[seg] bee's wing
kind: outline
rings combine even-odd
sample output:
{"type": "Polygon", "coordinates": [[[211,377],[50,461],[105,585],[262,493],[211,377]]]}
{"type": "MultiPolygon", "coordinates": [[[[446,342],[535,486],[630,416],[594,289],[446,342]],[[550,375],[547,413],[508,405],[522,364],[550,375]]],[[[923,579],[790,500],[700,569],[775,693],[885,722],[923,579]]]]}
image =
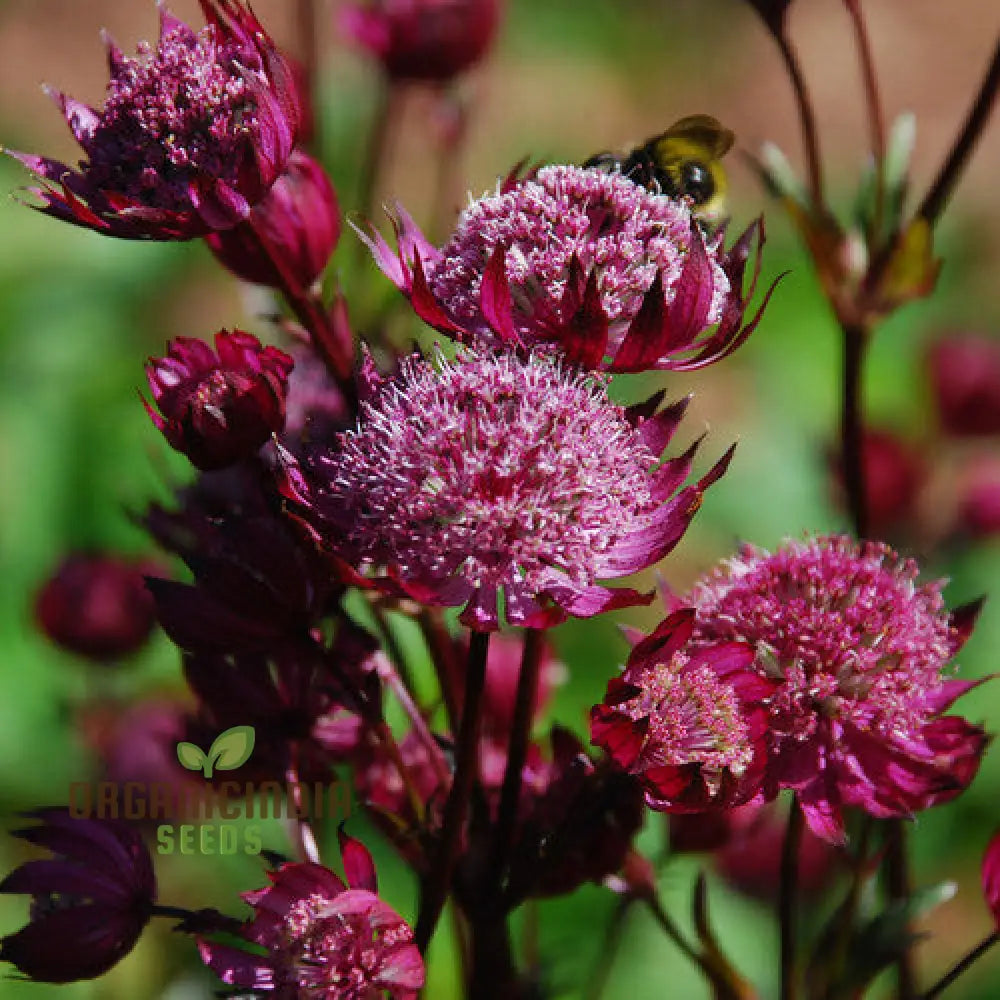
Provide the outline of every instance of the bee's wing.
{"type": "Polygon", "coordinates": [[[673,124],[662,134],[661,140],[675,139],[684,140],[707,151],[712,158],[721,158],[733,146],[735,139],[734,133],[713,117],[708,115],[699,114],[684,117],[673,124]]]}

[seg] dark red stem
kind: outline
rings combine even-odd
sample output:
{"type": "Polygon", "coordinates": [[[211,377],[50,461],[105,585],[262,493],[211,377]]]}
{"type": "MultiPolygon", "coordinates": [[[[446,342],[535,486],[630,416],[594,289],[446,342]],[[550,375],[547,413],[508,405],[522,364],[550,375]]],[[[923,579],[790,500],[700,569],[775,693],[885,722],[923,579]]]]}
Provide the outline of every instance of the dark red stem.
{"type": "Polygon", "coordinates": [[[796,918],[798,887],[798,863],[803,827],[803,816],[797,799],[793,798],[791,802],[781,858],[779,909],[780,941],[780,1000],[794,1000],[798,995],[796,972],[796,918]]]}
{"type": "Polygon", "coordinates": [[[922,996],[921,1000],[932,1000],[939,995],[961,975],[1000,941],[1000,929],[989,935],[974,948],[964,957],[922,996]]]}
{"type": "Polygon", "coordinates": [[[544,633],[535,629],[527,629],[525,635],[515,699],[515,704],[505,769],[488,873],[494,892],[500,889],[505,869],[510,857],[522,784],[522,775],[527,755],[534,713],[541,659],[544,645],[544,633]]]}
{"type": "Polygon", "coordinates": [[[849,514],[855,534],[861,539],[868,535],[867,497],[863,459],[863,434],[862,385],[863,367],[868,338],[868,331],[861,325],[845,324],[843,328],[844,341],[841,425],[841,456],[843,480],[849,514]]]}
{"type": "Polygon", "coordinates": [[[796,54],[782,27],[774,35],[792,85],[797,105],[803,136],[803,142],[809,181],[810,198],[814,207],[823,205],[823,184],[821,158],[815,114],[801,67],[796,54]]]}
{"type": "Polygon", "coordinates": [[[989,118],[1000,87],[1000,39],[998,39],[989,68],[961,132],[944,164],[920,206],[917,215],[932,224],[937,220],[951,196],[959,178],[989,118]]]}
{"type": "Polygon", "coordinates": [[[422,886],[420,910],[415,930],[415,939],[418,947],[424,953],[432,936],[447,897],[462,841],[462,834],[477,770],[478,750],[482,702],[490,633],[471,632],[461,722],[456,749],[456,766],[450,793],[445,806],[439,842],[429,871],[422,886]]]}

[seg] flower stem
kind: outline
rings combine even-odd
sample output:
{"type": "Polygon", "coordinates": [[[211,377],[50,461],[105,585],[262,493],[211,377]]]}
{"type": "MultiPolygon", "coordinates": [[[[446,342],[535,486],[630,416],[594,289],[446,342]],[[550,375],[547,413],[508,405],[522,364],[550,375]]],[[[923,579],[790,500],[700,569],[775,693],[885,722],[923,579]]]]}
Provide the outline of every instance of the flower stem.
{"type": "Polygon", "coordinates": [[[793,1000],[798,994],[796,978],[796,907],[798,891],[798,864],[803,827],[803,816],[796,797],[791,802],[781,858],[779,909],[780,937],[780,1000],[793,1000]]]}
{"type": "MultiPolygon", "coordinates": [[[[359,210],[363,218],[370,220],[373,216],[378,183],[388,158],[389,140],[397,117],[400,96],[397,85],[391,82],[383,82],[378,95],[360,179],[360,189],[358,195],[359,210]]],[[[358,245],[364,253],[368,253],[359,240],[358,245]]]]}
{"type": "Polygon", "coordinates": [[[821,160],[815,114],[800,63],[793,48],[782,27],[773,34],[777,43],[793,88],[802,129],[804,149],[809,179],[810,198],[814,207],[823,205],[823,184],[821,160]]]}
{"type": "Polygon", "coordinates": [[[876,238],[881,229],[885,194],[885,167],[886,143],[884,117],[869,37],[860,4],[860,0],[845,0],[854,28],[864,84],[868,112],[870,136],[876,176],[875,205],[871,237],[876,238]]]}
{"type": "Polygon", "coordinates": [[[633,896],[625,896],[618,903],[605,932],[603,946],[598,954],[597,965],[590,975],[583,1000],[600,1000],[608,982],[620,944],[623,938],[628,912],[637,899],[633,896]]]}
{"type": "Polygon", "coordinates": [[[430,655],[434,665],[451,730],[456,731],[459,724],[459,715],[456,690],[459,666],[454,643],[441,617],[440,612],[434,609],[425,609],[421,611],[419,620],[430,655]]]}
{"type": "Polygon", "coordinates": [[[470,636],[469,653],[461,722],[456,750],[456,766],[451,789],[444,811],[437,853],[422,887],[420,910],[415,930],[415,940],[419,949],[425,952],[442,911],[462,842],[462,832],[476,774],[482,701],[489,644],[489,633],[473,631],[470,636]]]}
{"type": "MultiPolygon", "coordinates": [[[[902,819],[888,819],[885,826],[886,852],[885,860],[888,895],[890,901],[904,903],[911,897],[911,883],[906,844],[906,831],[902,819]]],[[[908,947],[901,951],[896,963],[897,973],[897,1000],[913,1000],[917,996],[915,975],[912,958],[912,948],[908,947]]]]}
{"type": "Polygon", "coordinates": [[[297,41],[296,47],[303,71],[303,90],[309,103],[312,132],[304,137],[303,144],[313,153],[322,146],[318,132],[321,116],[314,113],[318,103],[318,88],[320,57],[319,26],[316,8],[316,0],[296,0],[296,12],[295,17],[297,41]]]}
{"type": "Polygon", "coordinates": [[[704,971],[704,960],[682,936],[679,929],[662,905],[658,897],[651,893],[641,897],[649,906],[654,917],[661,928],[665,933],[691,962],[704,971]]]}
{"type": "Polygon", "coordinates": [[[961,975],[1000,941],[1000,930],[996,930],[977,945],[922,996],[921,1000],[931,1000],[939,995],[961,975]]]}
{"type": "Polygon", "coordinates": [[[525,633],[523,650],[518,679],[508,751],[488,871],[494,892],[501,887],[505,869],[510,857],[522,782],[522,777],[532,726],[544,640],[541,630],[529,629],[525,633]]]}
{"type": "Polygon", "coordinates": [[[843,327],[844,344],[841,425],[841,456],[844,487],[846,493],[848,510],[855,534],[860,538],[866,537],[868,532],[867,496],[863,454],[862,374],[868,338],[868,330],[860,325],[845,323],[843,327]]]}
{"type": "Polygon", "coordinates": [[[991,62],[962,130],[941,170],[935,179],[916,214],[933,225],[945,207],[964,168],[989,118],[1000,87],[1000,39],[998,39],[991,62]]]}

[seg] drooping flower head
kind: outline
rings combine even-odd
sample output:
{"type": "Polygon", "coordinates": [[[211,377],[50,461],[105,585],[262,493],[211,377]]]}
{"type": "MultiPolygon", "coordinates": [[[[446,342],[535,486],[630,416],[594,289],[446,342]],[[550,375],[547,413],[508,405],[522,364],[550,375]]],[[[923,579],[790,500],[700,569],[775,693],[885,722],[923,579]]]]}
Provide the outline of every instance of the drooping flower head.
{"type": "Polygon", "coordinates": [[[527,348],[548,344],[582,367],[614,371],[687,370],[702,367],[732,352],[749,334],[758,320],[742,325],[747,300],[741,286],[755,225],[726,253],[720,238],[706,239],[687,202],[652,192],[622,175],[597,169],[558,165],[544,167],[522,180],[507,179],[495,194],[482,197],[464,211],[451,238],[442,249],[432,247],[403,210],[396,222],[399,252],[393,252],[379,234],[363,235],[383,271],[409,298],[420,317],[440,331],[463,342],[527,348]]]}
{"type": "Polygon", "coordinates": [[[462,622],[482,631],[499,627],[498,597],[502,591],[508,621],[538,627],[649,600],[631,589],[605,590],[596,581],[632,574],[658,561],[676,545],[698,507],[704,490],[724,473],[731,451],[703,479],[673,495],[688,474],[693,451],[657,466],[659,456],[680,420],[686,400],[654,415],[648,405],[627,410],[610,402],[603,384],[547,358],[471,353],[454,362],[406,360],[397,381],[381,382],[369,363],[365,375],[368,385],[358,429],[340,435],[338,450],[317,452],[288,489],[321,541],[353,564],[386,570],[385,585],[424,603],[465,607],[462,622]]]}
{"type": "Polygon", "coordinates": [[[345,33],[380,62],[386,74],[392,79],[435,82],[448,81],[472,66],[486,53],[494,38],[499,19],[500,0],[376,0],[366,5],[349,4],[340,12],[340,24],[345,33]]]}
{"type": "Polygon", "coordinates": [[[423,962],[407,923],[378,897],[375,868],[370,854],[360,842],[341,834],[341,848],[347,884],[331,870],[315,863],[289,863],[268,874],[272,885],[243,895],[256,914],[243,928],[242,936],[248,943],[265,949],[264,955],[205,940],[198,942],[203,961],[228,985],[261,993],[275,1000],[335,1000],[414,1000],[425,979],[423,962]]]}
{"type": "Polygon", "coordinates": [[[110,40],[107,44],[111,77],[104,106],[100,111],[58,92],[53,95],[85,156],[77,169],[41,156],[14,153],[45,185],[32,191],[42,200],[43,213],[121,238],[188,239],[230,227],[243,220],[281,174],[295,144],[299,121],[299,102],[289,67],[253,14],[237,0],[200,0],[208,25],[198,33],[160,6],[160,37],[155,49],[144,42],[135,58],[126,57],[110,40]]]}
{"type": "Polygon", "coordinates": [[[754,649],[742,642],[721,642],[693,652],[686,649],[693,630],[694,611],[687,609],[673,613],[653,633],[635,645],[623,674],[610,680],[604,702],[591,712],[591,741],[605,749],[618,764],[639,777],[645,789],[647,803],[654,809],[676,812],[699,812],[711,808],[728,808],[748,802],[759,793],[766,762],[766,710],[763,703],[773,691],[773,683],[753,671],[754,649]]]}
{"type": "Polygon", "coordinates": [[[13,963],[24,975],[41,982],[61,983],[100,977],[132,950],[152,913],[157,888],[150,857],[140,835],[126,823],[110,820],[73,818],[65,808],[51,808],[32,813],[41,825],[15,831],[14,836],[53,852],[55,859],[27,861],[0,883],[0,892],[33,896],[31,921],[22,929],[0,941],[0,960],[13,963]]]}
{"type": "Polygon", "coordinates": [[[110,554],[87,552],[77,552],[66,557],[40,590],[35,603],[35,614],[39,625],[47,637],[66,650],[93,661],[107,664],[136,652],[146,643],[155,625],[152,596],[147,589],[144,575],[160,571],[150,562],[135,562],[110,554]]]}
{"type": "Polygon", "coordinates": [[[148,414],[173,448],[184,453],[199,470],[221,469],[255,453],[272,434],[283,429],[288,376],[293,366],[292,358],[275,347],[263,347],[256,337],[240,330],[220,331],[215,336],[216,353],[204,341],[178,336],[168,346],[167,356],[147,362],[147,378],[159,414],[147,403],[148,414]]]}
{"type": "Polygon", "coordinates": [[[918,585],[918,567],[879,542],[855,542],[842,535],[786,543],[772,555],[750,546],[698,584],[687,598],[698,611],[694,639],[702,648],[721,641],[744,641],[757,649],[756,670],[776,682],[776,692],[767,700],[770,756],[765,784],[771,792],[784,787],[795,789],[811,829],[832,842],[843,838],[842,806],[854,805],[878,817],[900,817],[955,796],[973,780],[987,741],[982,730],[959,717],[940,714],[975,683],[948,678],[944,668],[970,635],[975,611],[968,607],[949,616],[942,599],[940,582],[918,585]]]}

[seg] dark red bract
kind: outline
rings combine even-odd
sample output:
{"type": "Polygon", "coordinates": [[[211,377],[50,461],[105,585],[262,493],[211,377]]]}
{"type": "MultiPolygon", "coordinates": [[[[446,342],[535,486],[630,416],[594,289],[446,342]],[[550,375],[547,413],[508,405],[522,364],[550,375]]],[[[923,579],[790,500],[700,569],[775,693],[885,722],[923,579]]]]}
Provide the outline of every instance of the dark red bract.
{"type": "Polygon", "coordinates": [[[39,592],[35,606],[35,615],[41,629],[49,639],[71,652],[97,662],[107,663],[132,654],[144,645],[155,624],[153,602],[143,575],[154,570],[153,566],[109,555],[93,553],[76,553],[66,558],[39,592]]]}
{"type": "Polygon", "coordinates": [[[272,434],[283,429],[288,376],[293,366],[291,357],[274,347],[263,347],[256,337],[239,330],[222,331],[215,335],[216,355],[205,341],[180,336],[169,343],[167,356],[147,362],[147,379],[159,414],[147,402],[146,407],[152,420],[170,444],[203,470],[219,469],[254,454],[272,434]]]}
{"type": "Polygon", "coordinates": [[[63,983],[101,976],[132,950],[151,915],[157,888],[150,858],[139,834],[126,824],[115,820],[73,819],[65,808],[42,809],[30,815],[40,820],[40,825],[13,832],[21,839],[54,852],[56,859],[27,861],[0,883],[0,892],[33,896],[32,918],[25,928],[1,940],[0,959],[12,963],[25,975],[40,982],[63,983]]]}

